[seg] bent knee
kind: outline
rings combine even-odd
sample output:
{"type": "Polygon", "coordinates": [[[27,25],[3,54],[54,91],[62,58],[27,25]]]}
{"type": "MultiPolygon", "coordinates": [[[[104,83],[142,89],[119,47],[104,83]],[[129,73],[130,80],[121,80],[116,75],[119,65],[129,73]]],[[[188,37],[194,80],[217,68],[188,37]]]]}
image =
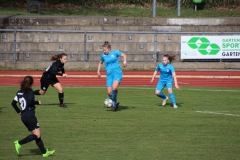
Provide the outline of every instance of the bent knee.
{"type": "Polygon", "coordinates": [[[168,89],[168,94],[171,94],[172,93],[172,89],[168,89]]]}
{"type": "Polygon", "coordinates": [[[63,93],[63,89],[61,88],[62,89],[58,89],[56,90],[60,93],[63,93]]]}
{"type": "Polygon", "coordinates": [[[34,133],[34,135],[36,135],[38,139],[42,136],[41,135],[40,133],[34,133]]]}
{"type": "Polygon", "coordinates": [[[156,90],[155,93],[157,95],[161,94],[160,93],[160,91],[156,90]]]}

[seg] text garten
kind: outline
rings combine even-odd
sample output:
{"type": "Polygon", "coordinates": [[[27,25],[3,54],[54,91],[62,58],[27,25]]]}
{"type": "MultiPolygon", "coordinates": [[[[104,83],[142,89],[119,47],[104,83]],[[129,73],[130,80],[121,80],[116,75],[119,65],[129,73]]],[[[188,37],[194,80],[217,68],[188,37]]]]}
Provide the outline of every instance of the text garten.
{"type": "Polygon", "coordinates": [[[222,52],[222,56],[230,56],[228,57],[235,56],[239,56],[240,58],[240,52],[222,52]]]}

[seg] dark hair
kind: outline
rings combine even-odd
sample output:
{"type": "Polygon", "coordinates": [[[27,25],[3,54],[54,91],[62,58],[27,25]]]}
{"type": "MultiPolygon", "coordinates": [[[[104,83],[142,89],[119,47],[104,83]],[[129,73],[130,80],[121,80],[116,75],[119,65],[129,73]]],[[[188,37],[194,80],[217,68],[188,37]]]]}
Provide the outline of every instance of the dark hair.
{"type": "Polygon", "coordinates": [[[166,54],[162,57],[167,57],[170,63],[172,63],[173,60],[175,60],[176,55],[170,55],[166,54]]]}
{"type": "Polygon", "coordinates": [[[111,49],[111,46],[109,42],[107,41],[105,41],[103,45],[101,46],[103,47],[107,47],[105,48],[111,49]]]}
{"type": "Polygon", "coordinates": [[[20,85],[21,87],[21,91],[23,92],[26,92],[28,89],[32,87],[34,80],[33,82],[33,77],[31,76],[28,76],[24,77],[25,78],[21,81],[20,85]]]}
{"type": "Polygon", "coordinates": [[[64,56],[68,56],[67,55],[66,53],[60,53],[62,54],[58,54],[52,55],[51,60],[50,58],[51,61],[58,60],[64,56]]]}

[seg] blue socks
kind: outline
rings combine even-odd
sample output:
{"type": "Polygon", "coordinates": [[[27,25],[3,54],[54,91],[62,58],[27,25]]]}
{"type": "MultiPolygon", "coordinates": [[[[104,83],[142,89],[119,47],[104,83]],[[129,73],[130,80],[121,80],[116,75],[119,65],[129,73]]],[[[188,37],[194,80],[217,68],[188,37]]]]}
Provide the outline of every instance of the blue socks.
{"type": "Polygon", "coordinates": [[[171,100],[174,106],[175,104],[176,106],[176,102],[175,97],[173,93],[170,93],[169,95],[171,100]]]}
{"type": "Polygon", "coordinates": [[[114,104],[117,102],[117,90],[113,90],[112,93],[111,98],[114,104]]]}
{"type": "Polygon", "coordinates": [[[161,91],[160,94],[156,95],[159,97],[163,99],[166,99],[166,97],[161,91]]]}
{"type": "MultiPolygon", "coordinates": [[[[175,97],[173,93],[170,93],[169,96],[174,106],[175,104],[176,106],[176,102],[175,97]]],[[[160,94],[156,95],[159,97],[163,99],[166,99],[166,97],[161,91],[160,94]]]]}

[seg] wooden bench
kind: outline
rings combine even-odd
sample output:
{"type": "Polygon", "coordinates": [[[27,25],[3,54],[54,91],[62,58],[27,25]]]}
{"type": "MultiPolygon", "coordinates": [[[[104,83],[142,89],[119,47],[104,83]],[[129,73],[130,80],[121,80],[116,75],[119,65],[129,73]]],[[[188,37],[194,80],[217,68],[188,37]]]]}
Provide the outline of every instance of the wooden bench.
{"type": "Polygon", "coordinates": [[[40,14],[40,10],[41,10],[40,6],[40,2],[39,1],[35,1],[27,0],[27,12],[30,13],[31,11],[31,6],[37,6],[37,13],[40,14]]]}

